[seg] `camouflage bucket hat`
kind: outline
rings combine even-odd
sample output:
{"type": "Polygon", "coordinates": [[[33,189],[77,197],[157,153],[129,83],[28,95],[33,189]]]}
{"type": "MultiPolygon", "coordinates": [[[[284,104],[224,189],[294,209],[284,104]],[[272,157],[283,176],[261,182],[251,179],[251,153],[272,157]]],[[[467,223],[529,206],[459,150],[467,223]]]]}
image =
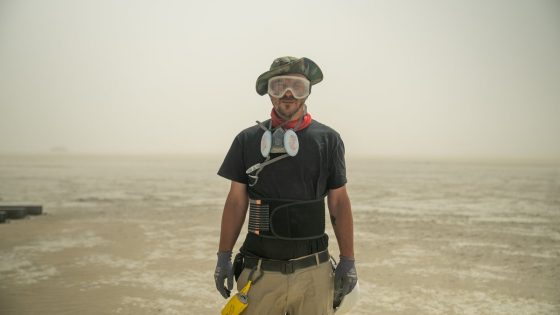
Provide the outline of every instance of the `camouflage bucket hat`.
{"type": "Polygon", "coordinates": [[[288,56],[275,59],[271,65],[270,70],[260,75],[257,80],[256,85],[256,90],[259,95],[263,95],[267,93],[268,87],[268,80],[275,76],[291,73],[298,73],[303,75],[310,81],[311,85],[318,83],[323,80],[323,73],[316,63],[306,57],[300,58],[288,56]]]}

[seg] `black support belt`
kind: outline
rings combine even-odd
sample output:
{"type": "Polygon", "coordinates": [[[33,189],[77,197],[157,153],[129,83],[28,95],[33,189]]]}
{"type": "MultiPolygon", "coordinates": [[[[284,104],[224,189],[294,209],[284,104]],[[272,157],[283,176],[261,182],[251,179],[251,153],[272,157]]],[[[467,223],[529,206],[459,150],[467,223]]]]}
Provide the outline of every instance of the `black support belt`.
{"type": "Polygon", "coordinates": [[[304,258],[286,261],[280,260],[273,260],[265,259],[254,257],[244,257],[245,268],[253,268],[258,265],[259,260],[261,260],[261,269],[265,271],[269,271],[280,272],[283,274],[290,274],[295,272],[296,270],[313,266],[323,263],[329,260],[330,256],[327,250],[304,258]]]}
{"type": "Polygon", "coordinates": [[[325,205],[324,198],[316,200],[301,201],[295,200],[263,199],[252,199],[251,197],[249,211],[249,223],[248,228],[249,232],[265,237],[289,240],[306,240],[315,239],[323,236],[325,232],[325,205]]]}

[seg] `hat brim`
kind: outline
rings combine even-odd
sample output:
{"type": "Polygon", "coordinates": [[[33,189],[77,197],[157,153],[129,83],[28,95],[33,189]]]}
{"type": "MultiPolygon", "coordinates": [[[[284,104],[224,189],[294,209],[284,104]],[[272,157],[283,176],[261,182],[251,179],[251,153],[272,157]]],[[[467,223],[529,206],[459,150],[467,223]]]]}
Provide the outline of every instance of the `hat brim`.
{"type": "Polygon", "coordinates": [[[316,84],[322,81],[323,77],[323,73],[316,63],[309,59],[304,57],[301,58],[274,68],[264,73],[259,76],[256,82],[256,90],[259,95],[263,95],[267,93],[268,89],[268,80],[275,76],[286,74],[296,73],[304,75],[308,79],[312,85],[316,84]]]}

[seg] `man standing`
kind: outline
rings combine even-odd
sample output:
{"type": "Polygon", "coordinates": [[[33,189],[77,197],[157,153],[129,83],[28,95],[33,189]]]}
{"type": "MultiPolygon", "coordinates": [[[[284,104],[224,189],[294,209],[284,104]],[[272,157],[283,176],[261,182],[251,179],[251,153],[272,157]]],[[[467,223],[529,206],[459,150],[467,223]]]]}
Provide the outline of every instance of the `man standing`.
{"type": "Polygon", "coordinates": [[[323,74],[319,67],[309,58],[282,57],[274,60],[269,70],[258,77],[256,84],[257,93],[261,95],[268,93],[272,103],[271,118],[239,133],[234,140],[218,172],[220,176],[232,181],[222,215],[218,260],[214,276],[217,288],[224,298],[229,297],[233,284],[234,269],[231,262],[232,251],[249,209],[248,233],[240,250],[244,260],[236,273],[238,290],[242,289],[248,281],[252,282],[247,295],[248,305],[243,314],[299,315],[332,314],[346,294],[353,290],[358,280],[354,263],[353,238],[353,223],[350,201],[345,187],[346,181],[344,146],[339,134],[335,130],[312,119],[305,102],[311,91],[311,86],[323,80],[323,74]],[[328,250],[328,237],[325,233],[325,196],[340,252],[340,260],[333,275],[328,250]]]}

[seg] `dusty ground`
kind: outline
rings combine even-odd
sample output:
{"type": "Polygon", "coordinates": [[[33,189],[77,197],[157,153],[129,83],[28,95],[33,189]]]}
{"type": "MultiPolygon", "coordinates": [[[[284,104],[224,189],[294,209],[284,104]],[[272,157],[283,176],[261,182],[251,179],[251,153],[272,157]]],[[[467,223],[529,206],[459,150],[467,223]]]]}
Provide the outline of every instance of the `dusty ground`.
{"type": "MultiPolygon", "coordinates": [[[[214,175],[220,159],[190,160],[184,157],[147,158],[59,157],[0,157],[0,201],[25,200],[43,203],[47,214],[0,225],[0,314],[218,314],[224,301],[215,290],[212,278],[219,227],[220,212],[229,184],[214,175]]],[[[357,264],[362,296],[354,314],[560,314],[560,167],[556,164],[521,164],[432,161],[349,160],[349,188],[354,210],[357,264]]],[[[331,236],[331,250],[336,254],[336,243],[331,236]]]]}

